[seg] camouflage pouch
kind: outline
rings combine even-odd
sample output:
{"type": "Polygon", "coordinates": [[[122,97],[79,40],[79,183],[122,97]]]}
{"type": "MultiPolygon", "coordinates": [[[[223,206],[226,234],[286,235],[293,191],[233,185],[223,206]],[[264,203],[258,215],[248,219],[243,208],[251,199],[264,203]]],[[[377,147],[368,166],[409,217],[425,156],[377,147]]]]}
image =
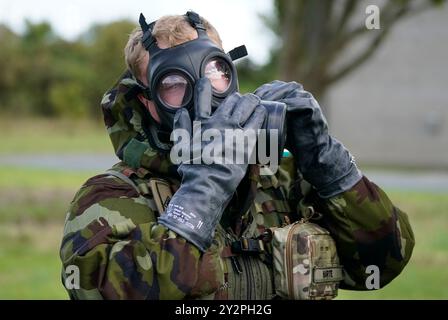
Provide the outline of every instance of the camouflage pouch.
{"type": "Polygon", "coordinates": [[[327,230],[313,223],[308,222],[308,219],[303,219],[299,221],[282,228],[272,228],[272,243],[274,270],[275,288],[277,295],[285,299],[302,300],[332,299],[336,297],[340,281],[343,280],[343,272],[342,267],[339,263],[335,242],[327,230]]]}

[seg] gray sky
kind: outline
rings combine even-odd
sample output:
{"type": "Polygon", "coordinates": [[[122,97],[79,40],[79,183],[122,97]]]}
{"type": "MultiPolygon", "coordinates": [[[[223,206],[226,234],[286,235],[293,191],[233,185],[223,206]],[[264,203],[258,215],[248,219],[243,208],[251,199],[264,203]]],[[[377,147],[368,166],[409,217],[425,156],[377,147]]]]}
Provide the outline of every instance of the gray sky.
{"type": "Polygon", "coordinates": [[[182,14],[191,9],[206,17],[217,29],[223,39],[225,51],[244,43],[248,47],[249,56],[257,63],[264,63],[268,57],[269,49],[273,41],[273,37],[258,17],[258,13],[269,14],[272,10],[272,0],[159,0],[155,1],[133,0],[86,0],[68,1],[40,0],[36,1],[24,0],[0,0],[0,23],[4,23],[19,33],[23,30],[25,18],[35,22],[39,22],[45,20],[50,22],[57,33],[67,39],[74,39],[82,32],[86,30],[93,23],[102,23],[124,18],[128,18],[137,22],[139,13],[143,12],[149,21],[166,14],[182,14]]]}

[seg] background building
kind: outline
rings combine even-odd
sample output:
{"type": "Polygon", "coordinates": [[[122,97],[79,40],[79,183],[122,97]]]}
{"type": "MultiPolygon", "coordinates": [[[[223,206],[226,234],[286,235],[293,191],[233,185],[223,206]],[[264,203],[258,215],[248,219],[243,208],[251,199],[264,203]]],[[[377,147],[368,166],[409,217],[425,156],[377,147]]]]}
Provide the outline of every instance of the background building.
{"type": "Polygon", "coordinates": [[[435,10],[429,10],[400,22],[373,57],[357,70],[331,88],[326,100],[330,107],[329,115],[332,133],[341,140],[352,152],[360,163],[384,165],[437,168],[448,168],[448,6],[435,10]]]}

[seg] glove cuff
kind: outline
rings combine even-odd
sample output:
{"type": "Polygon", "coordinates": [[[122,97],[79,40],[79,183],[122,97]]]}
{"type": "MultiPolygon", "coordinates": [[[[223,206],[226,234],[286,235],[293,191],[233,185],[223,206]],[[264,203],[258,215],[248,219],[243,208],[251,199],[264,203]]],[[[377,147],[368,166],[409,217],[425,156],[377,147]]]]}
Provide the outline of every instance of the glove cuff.
{"type": "Polygon", "coordinates": [[[349,170],[345,176],[343,176],[336,180],[328,184],[321,187],[318,191],[319,197],[324,198],[329,198],[337,195],[351,189],[354,185],[360,181],[362,177],[362,173],[361,172],[354,163],[352,163],[349,170]]]}
{"type": "Polygon", "coordinates": [[[326,139],[322,139],[322,143],[318,144],[318,148],[314,149],[313,154],[302,155],[302,158],[297,159],[298,163],[298,167],[301,171],[304,177],[317,191],[318,195],[322,198],[329,198],[346,191],[350,189],[362,178],[362,174],[355,164],[354,158],[344,146],[336,139],[328,135],[326,139]]]}
{"type": "Polygon", "coordinates": [[[228,201],[216,203],[216,198],[210,197],[210,193],[201,192],[195,189],[201,186],[197,184],[193,187],[181,186],[169,203],[164,214],[159,217],[158,222],[181,236],[188,241],[192,243],[203,252],[209,248],[213,239],[216,227],[220,220],[222,213],[228,202],[228,201]]]}
{"type": "Polygon", "coordinates": [[[169,218],[168,219],[165,214],[158,219],[158,223],[164,226],[173,231],[197,247],[201,252],[205,252],[211,245],[214,234],[214,230],[211,235],[200,234],[197,232],[191,230],[183,224],[173,219],[169,218]]]}

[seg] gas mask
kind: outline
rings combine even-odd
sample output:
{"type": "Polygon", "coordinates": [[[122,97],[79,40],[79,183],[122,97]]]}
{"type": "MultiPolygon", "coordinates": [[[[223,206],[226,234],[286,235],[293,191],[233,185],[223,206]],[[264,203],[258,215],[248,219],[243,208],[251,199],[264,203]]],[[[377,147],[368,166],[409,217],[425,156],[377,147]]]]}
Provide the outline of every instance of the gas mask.
{"type": "MultiPolygon", "coordinates": [[[[190,11],[185,14],[185,18],[198,33],[198,38],[166,49],[159,48],[155,39],[151,34],[156,21],[147,24],[144,15],[140,14],[139,22],[143,32],[142,43],[145,49],[149,52],[150,58],[147,73],[149,86],[145,87],[141,84],[145,97],[155,103],[161,123],[158,129],[159,136],[168,137],[173,129],[173,122],[176,112],[181,108],[187,109],[192,120],[194,117],[193,96],[195,83],[202,77],[207,77],[210,81],[213,89],[212,100],[212,113],[228,95],[238,91],[238,83],[237,72],[233,61],[246,56],[247,52],[244,45],[232,50],[227,54],[210,39],[197,13],[190,11]]],[[[269,130],[271,128],[279,129],[280,147],[283,148],[285,139],[284,120],[286,112],[286,106],[281,103],[262,101],[268,112],[268,116],[264,128],[269,130]]]]}

